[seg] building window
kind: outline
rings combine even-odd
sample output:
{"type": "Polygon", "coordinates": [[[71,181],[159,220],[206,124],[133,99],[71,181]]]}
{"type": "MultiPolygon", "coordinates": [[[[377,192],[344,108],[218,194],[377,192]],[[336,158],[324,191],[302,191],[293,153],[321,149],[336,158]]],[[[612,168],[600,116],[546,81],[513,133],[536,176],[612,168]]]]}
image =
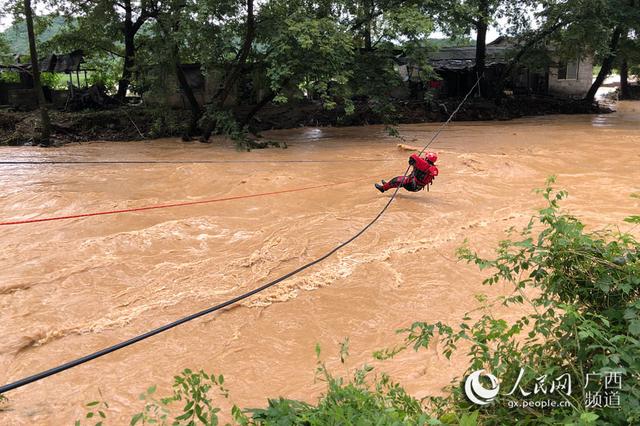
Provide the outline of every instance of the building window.
{"type": "Polygon", "coordinates": [[[578,70],[579,60],[573,61],[560,61],[558,68],[558,80],[578,80],[578,70]]]}

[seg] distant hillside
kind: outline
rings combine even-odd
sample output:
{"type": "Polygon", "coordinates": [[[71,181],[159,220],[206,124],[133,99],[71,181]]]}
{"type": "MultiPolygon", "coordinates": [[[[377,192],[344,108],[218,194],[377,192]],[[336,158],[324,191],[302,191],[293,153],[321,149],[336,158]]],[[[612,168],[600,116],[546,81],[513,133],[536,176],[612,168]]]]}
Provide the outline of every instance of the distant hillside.
{"type": "MultiPolygon", "coordinates": [[[[18,53],[22,55],[28,54],[28,42],[27,37],[26,24],[23,22],[15,22],[2,33],[11,53],[14,54],[18,53]]],[[[38,34],[38,40],[40,43],[48,41],[60,32],[65,24],[64,18],[59,16],[43,16],[37,18],[36,27],[36,31],[38,34]]],[[[437,48],[471,46],[475,44],[472,39],[459,39],[455,40],[448,38],[429,38],[428,41],[431,46],[437,48]]]]}
{"type": "MultiPolygon", "coordinates": [[[[11,53],[18,53],[22,55],[28,54],[28,43],[26,25],[24,21],[19,22],[15,22],[1,34],[9,46],[11,53]]],[[[54,16],[56,17],[39,17],[36,26],[37,37],[39,42],[45,42],[49,40],[59,33],[65,24],[64,17],[54,16]]]]}

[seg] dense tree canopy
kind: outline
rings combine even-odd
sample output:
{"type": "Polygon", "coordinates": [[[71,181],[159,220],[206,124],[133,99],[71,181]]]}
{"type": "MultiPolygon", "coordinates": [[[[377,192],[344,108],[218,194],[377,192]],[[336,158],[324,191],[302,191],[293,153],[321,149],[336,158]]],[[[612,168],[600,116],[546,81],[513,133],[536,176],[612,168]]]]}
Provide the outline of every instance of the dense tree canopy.
{"type": "MultiPolygon", "coordinates": [[[[189,104],[192,114],[191,130],[198,126],[204,116],[209,116],[207,127],[214,132],[219,123],[219,114],[226,110],[233,88],[257,69],[265,74],[267,90],[260,92],[252,110],[233,118],[245,126],[260,108],[271,102],[284,102],[303,97],[316,99],[327,109],[340,109],[345,114],[352,112],[354,100],[365,100],[376,110],[387,115],[393,115],[393,106],[388,102],[390,91],[401,83],[398,68],[401,59],[411,58],[411,65],[428,77],[432,75],[425,54],[437,47],[428,39],[437,30],[457,40],[473,37],[476,48],[475,71],[479,76],[485,73],[487,30],[493,27],[514,41],[515,48],[505,74],[524,61],[546,62],[545,67],[559,58],[593,55],[602,69],[586,99],[592,99],[598,87],[615,66],[625,78],[637,71],[640,18],[639,0],[274,0],[37,0],[36,6],[54,13],[45,18],[34,17],[35,33],[43,33],[51,23],[66,22],[53,38],[40,39],[40,54],[81,49],[87,53],[89,65],[97,70],[91,76],[92,81],[102,81],[122,103],[128,93],[143,93],[166,84],[167,77],[177,81],[189,104]],[[198,64],[206,75],[213,73],[219,77],[218,87],[203,100],[195,97],[181,70],[184,64],[198,64]],[[551,45],[555,59],[546,54],[551,45]]],[[[12,11],[21,25],[22,13],[17,0],[10,0],[5,10],[12,11]]],[[[480,90],[480,96],[493,96],[502,93],[502,88],[494,85],[493,90],[480,90]]],[[[10,48],[0,38],[0,54],[8,56],[10,48]]]]}

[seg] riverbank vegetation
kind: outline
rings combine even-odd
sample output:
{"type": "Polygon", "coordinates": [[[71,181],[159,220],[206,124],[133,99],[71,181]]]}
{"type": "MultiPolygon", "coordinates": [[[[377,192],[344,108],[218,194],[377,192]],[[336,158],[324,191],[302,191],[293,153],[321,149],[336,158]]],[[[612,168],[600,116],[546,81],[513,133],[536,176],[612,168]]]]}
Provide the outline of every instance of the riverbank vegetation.
{"type": "MultiPolygon", "coordinates": [[[[51,134],[56,143],[95,141],[124,141],[150,139],[164,137],[181,137],[189,129],[189,112],[182,109],[152,108],[124,106],[119,108],[98,111],[90,110],[72,112],[50,111],[52,125],[51,134]]],[[[296,103],[296,109],[290,103],[286,105],[272,105],[265,108],[258,115],[252,131],[258,133],[265,130],[306,126],[315,126],[389,124],[388,117],[365,102],[354,101],[354,111],[347,116],[341,108],[328,110],[315,102],[302,100],[296,103]]],[[[607,107],[574,100],[565,100],[542,97],[507,97],[498,102],[476,99],[469,100],[459,111],[456,118],[461,121],[496,120],[506,120],[520,117],[550,114],[584,114],[610,112],[607,107]]],[[[0,112],[0,145],[35,145],[39,143],[39,123],[37,114],[29,112],[0,112]]],[[[393,123],[398,124],[444,121],[456,107],[459,100],[449,99],[426,104],[421,102],[399,102],[394,104],[393,123]]],[[[231,117],[226,116],[227,128],[223,129],[225,136],[235,138],[236,146],[240,149],[260,148],[266,140],[242,130],[231,117]],[[242,142],[247,140],[252,141],[247,146],[242,142]]]]}
{"type": "MultiPolygon", "coordinates": [[[[491,286],[499,283],[511,287],[511,294],[492,300],[478,294],[479,308],[467,314],[459,324],[415,322],[399,332],[405,336],[404,345],[384,348],[371,356],[378,360],[387,360],[406,350],[426,350],[437,336],[440,351],[448,358],[456,351],[466,350],[469,362],[465,377],[481,369],[499,379],[499,392],[479,397],[482,404],[470,402],[463,378],[453,379],[445,397],[414,398],[386,374],[377,372],[369,365],[363,365],[347,377],[335,376],[326,368],[318,346],[316,378],[327,384],[324,394],[315,404],[276,397],[268,400],[267,408],[243,409],[233,406],[230,412],[221,414],[218,407],[232,398],[224,385],[224,376],[186,370],[175,377],[172,394],[164,398],[157,397],[153,386],[141,395],[141,411],[131,417],[131,424],[213,425],[218,423],[219,416],[240,425],[351,425],[368,424],[391,425],[442,425],[563,424],[578,425],[601,424],[639,424],[640,415],[640,243],[628,233],[621,232],[617,227],[590,231],[575,217],[561,209],[560,202],[567,197],[567,192],[554,190],[551,178],[546,188],[538,191],[546,203],[521,231],[509,230],[509,238],[500,243],[493,258],[482,258],[466,245],[458,250],[459,258],[490,272],[483,284],[491,286]],[[497,316],[493,307],[517,307],[526,314],[511,323],[497,316]]],[[[77,422],[82,425],[95,418],[105,423],[109,413],[97,409],[103,402],[95,401],[88,405],[87,419],[77,422]]],[[[343,363],[349,355],[349,342],[347,338],[339,347],[339,356],[343,363]]],[[[625,218],[626,224],[640,224],[640,215],[625,218]]],[[[488,381],[481,387],[490,390],[497,385],[488,381]]]]}
{"type": "MultiPolygon", "coordinates": [[[[402,103],[419,103],[423,109],[437,108],[447,96],[457,97],[479,76],[484,76],[475,96],[498,104],[521,89],[525,97],[539,90],[551,68],[575,70],[568,65],[572,60],[590,58],[599,68],[595,81],[580,97],[590,106],[599,87],[614,67],[620,70],[624,95],[638,66],[640,13],[634,0],[589,1],[522,0],[510,2],[500,0],[480,1],[418,0],[328,1],[180,0],[155,1],[67,0],[47,6],[54,13],[34,18],[35,34],[30,51],[41,59],[49,54],[82,50],[85,74],[42,75],[51,90],[60,89],[62,76],[76,86],[59,105],[64,110],[119,108],[134,102],[141,108],[153,110],[157,121],[169,121],[177,108],[188,112],[180,133],[186,139],[198,136],[204,141],[233,127],[243,135],[266,128],[261,116],[265,109],[281,105],[294,113],[300,102],[311,102],[331,115],[330,124],[370,122],[351,118],[364,103],[376,118],[388,125],[409,120],[413,115],[402,103]],[[432,53],[447,46],[470,46],[474,49],[473,57],[434,66],[432,53]],[[488,30],[498,28],[509,51],[497,58],[487,44],[488,30]],[[450,37],[445,41],[432,39],[436,30],[450,37]]],[[[28,59],[21,50],[30,44],[11,28],[0,39],[0,53],[5,63],[18,54],[19,67],[5,68],[1,79],[16,79],[15,73],[28,59]]],[[[5,10],[15,15],[15,28],[22,28],[27,4],[22,0],[10,0],[5,10]]],[[[484,118],[504,118],[499,110],[484,118]]],[[[270,127],[283,127],[290,124],[287,120],[270,127]]],[[[159,135],[173,135],[170,128],[159,135]]],[[[581,112],[590,107],[578,106],[576,110],[581,112]]]]}

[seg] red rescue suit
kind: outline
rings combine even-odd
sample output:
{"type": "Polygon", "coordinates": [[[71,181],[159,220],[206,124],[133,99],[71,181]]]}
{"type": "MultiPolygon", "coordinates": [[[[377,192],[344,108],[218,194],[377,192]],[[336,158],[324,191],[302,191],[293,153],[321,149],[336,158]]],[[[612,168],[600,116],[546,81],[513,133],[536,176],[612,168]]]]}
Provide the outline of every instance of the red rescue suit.
{"type": "Polygon", "coordinates": [[[384,183],[377,188],[383,192],[401,186],[407,190],[413,192],[421,190],[430,185],[438,174],[438,169],[432,161],[420,157],[416,154],[412,154],[409,159],[409,163],[413,168],[412,172],[407,176],[398,176],[392,179],[388,182],[382,182],[384,183]]]}

